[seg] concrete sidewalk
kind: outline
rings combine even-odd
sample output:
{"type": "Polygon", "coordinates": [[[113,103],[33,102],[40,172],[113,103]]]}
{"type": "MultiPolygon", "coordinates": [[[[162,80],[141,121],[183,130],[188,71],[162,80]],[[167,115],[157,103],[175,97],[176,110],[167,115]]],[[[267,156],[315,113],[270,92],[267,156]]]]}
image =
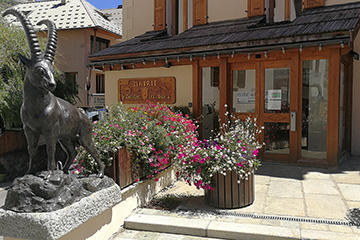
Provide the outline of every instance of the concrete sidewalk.
{"type": "Polygon", "coordinates": [[[360,228],[349,225],[345,217],[348,210],[354,208],[360,208],[360,158],[351,158],[339,167],[334,169],[313,168],[271,163],[264,163],[255,174],[255,201],[251,206],[239,209],[226,210],[215,209],[205,203],[203,192],[187,185],[183,182],[177,182],[170,188],[158,195],[156,199],[172,199],[181,203],[175,210],[139,209],[125,221],[125,228],[132,229],[123,231],[114,239],[166,239],[161,234],[182,234],[170,239],[192,239],[184,235],[225,239],[360,239],[360,228]]]}

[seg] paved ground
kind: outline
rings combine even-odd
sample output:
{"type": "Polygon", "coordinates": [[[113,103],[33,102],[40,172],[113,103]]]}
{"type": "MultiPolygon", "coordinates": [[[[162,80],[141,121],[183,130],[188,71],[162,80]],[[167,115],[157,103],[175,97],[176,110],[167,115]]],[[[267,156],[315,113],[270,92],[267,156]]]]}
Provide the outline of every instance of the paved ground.
{"type": "MultiPolygon", "coordinates": [[[[153,225],[143,231],[125,229],[113,239],[119,240],[124,239],[165,239],[188,240],[221,239],[227,238],[237,239],[248,234],[254,239],[261,239],[257,233],[261,232],[263,239],[269,239],[264,234],[275,237],[274,240],[283,237],[287,239],[360,239],[360,228],[346,225],[347,221],[345,217],[348,210],[352,208],[360,208],[360,158],[352,158],[336,169],[312,168],[270,163],[264,163],[255,174],[255,202],[249,207],[231,210],[218,210],[207,205],[204,200],[203,192],[189,186],[182,182],[177,182],[171,187],[157,195],[157,199],[171,198],[178,202],[176,210],[169,211],[144,208],[137,209],[129,219],[144,219],[149,222],[153,221],[153,225]],[[193,233],[189,230],[179,230],[181,234],[172,234],[173,227],[166,227],[160,231],[156,228],[166,224],[175,224],[184,225],[185,223],[195,229],[202,224],[206,234],[193,233]],[[244,214],[255,214],[259,218],[249,217],[244,214]],[[207,238],[212,231],[212,237],[217,236],[217,238],[207,238]]],[[[10,183],[0,184],[0,206],[3,205],[6,193],[5,189],[10,183]]]]}
{"type": "MultiPolygon", "coordinates": [[[[265,163],[259,169],[255,176],[255,202],[249,207],[231,210],[221,210],[221,215],[211,213],[217,210],[207,205],[204,200],[203,192],[188,186],[182,182],[178,182],[172,187],[158,195],[158,199],[171,197],[182,204],[174,211],[170,211],[147,209],[139,209],[131,216],[129,221],[143,221],[144,217],[151,221],[168,221],[178,221],[180,225],[191,219],[197,219],[200,225],[200,219],[207,221],[207,232],[211,231],[210,226],[221,226],[226,233],[226,226],[232,234],[230,238],[246,233],[239,232],[235,233],[232,228],[238,228],[246,224],[255,235],[257,230],[263,232],[267,230],[269,235],[280,236],[282,231],[284,236],[290,236],[296,239],[360,239],[360,229],[354,226],[345,225],[349,222],[345,218],[348,210],[352,208],[360,208],[360,158],[352,158],[336,169],[329,169],[294,166],[270,163],[265,163]],[[245,214],[255,214],[261,218],[244,217],[245,214]]],[[[118,235],[115,239],[164,239],[160,233],[139,232],[126,230],[118,235]],[[151,238],[143,236],[153,234],[151,238]]],[[[149,225],[151,229],[143,229],[157,232],[156,227],[149,225]]],[[[184,239],[182,235],[175,239],[184,239]]],[[[223,237],[227,238],[225,232],[223,237]]]]}

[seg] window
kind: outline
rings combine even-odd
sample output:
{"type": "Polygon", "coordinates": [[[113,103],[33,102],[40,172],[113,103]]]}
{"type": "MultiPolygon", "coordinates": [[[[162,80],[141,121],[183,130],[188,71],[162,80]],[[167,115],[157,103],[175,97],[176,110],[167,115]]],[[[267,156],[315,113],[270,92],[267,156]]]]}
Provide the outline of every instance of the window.
{"type": "Polygon", "coordinates": [[[175,35],[180,33],[195,25],[201,25],[207,23],[207,0],[155,0],[154,21],[154,31],[160,31],[167,30],[169,35],[175,35]]]}
{"type": "Polygon", "coordinates": [[[102,74],[97,74],[96,77],[96,93],[105,93],[105,76],[102,74]]]}
{"type": "Polygon", "coordinates": [[[99,52],[100,51],[105,49],[109,47],[110,43],[110,40],[105,39],[97,37],[96,36],[95,48],[95,52],[93,48],[94,48],[94,36],[91,36],[91,53],[99,52]]]}
{"type": "Polygon", "coordinates": [[[303,72],[302,95],[302,156],[308,158],[315,158],[324,159],[326,158],[327,140],[327,126],[328,108],[327,104],[328,100],[328,82],[329,64],[327,59],[322,59],[318,60],[307,60],[303,61],[303,72]]]}
{"type": "Polygon", "coordinates": [[[76,72],[67,72],[69,73],[65,73],[66,83],[66,84],[69,88],[70,89],[77,93],[78,93],[78,73],[76,72]]]}
{"type": "Polygon", "coordinates": [[[233,70],[233,87],[232,89],[233,93],[233,112],[251,113],[255,113],[255,89],[256,73],[255,69],[250,69],[246,70],[233,70]]]}

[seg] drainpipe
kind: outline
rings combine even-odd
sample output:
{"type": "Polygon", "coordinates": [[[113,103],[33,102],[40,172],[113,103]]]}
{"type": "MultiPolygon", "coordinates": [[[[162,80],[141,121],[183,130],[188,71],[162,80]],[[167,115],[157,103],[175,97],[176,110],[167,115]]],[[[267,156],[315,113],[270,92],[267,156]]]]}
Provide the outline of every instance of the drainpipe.
{"type": "MultiPolygon", "coordinates": [[[[89,67],[89,73],[87,78],[86,87],[87,95],[86,93],[87,98],[86,96],[87,102],[87,107],[89,107],[90,100],[89,99],[90,96],[89,91],[91,87],[91,74],[93,67],[89,67]]],[[[97,30],[96,28],[92,29],[94,30],[93,43],[91,47],[91,52],[92,54],[95,53],[96,49],[96,42],[97,30]]]]}

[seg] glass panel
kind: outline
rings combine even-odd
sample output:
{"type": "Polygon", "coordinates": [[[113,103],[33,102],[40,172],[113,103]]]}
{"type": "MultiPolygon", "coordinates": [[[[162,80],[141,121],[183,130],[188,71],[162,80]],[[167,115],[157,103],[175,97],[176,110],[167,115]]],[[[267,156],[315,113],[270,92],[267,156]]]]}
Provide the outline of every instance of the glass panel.
{"type": "Polygon", "coordinates": [[[290,93],[289,88],[290,72],[290,68],[276,68],[274,69],[265,69],[265,113],[289,113],[290,93]]]}
{"type": "Polygon", "coordinates": [[[289,135],[290,131],[289,130],[289,123],[281,123],[265,122],[264,124],[265,146],[265,152],[267,153],[288,154],[289,154],[289,145],[290,147],[289,135]]]}
{"type": "Polygon", "coordinates": [[[251,113],[255,112],[255,83],[256,71],[252,69],[250,70],[239,70],[233,71],[233,112],[240,112],[251,113]]]}
{"type": "Polygon", "coordinates": [[[321,60],[311,60],[303,61],[303,79],[302,94],[303,92],[302,101],[302,156],[309,158],[318,158],[322,159],[326,157],[327,121],[327,111],[328,89],[328,59],[323,59],[321,60]]]}
{"type": "Polygon", "coordinates": [[[218,119],[219,115],[219,67],[206,67],[202,69],[202,113],[203,117],[202,130],[202,135],[203,139],[207,139],[213,135],[212,131],[217,132],[219,128],[219,123],[218,119]]]}

